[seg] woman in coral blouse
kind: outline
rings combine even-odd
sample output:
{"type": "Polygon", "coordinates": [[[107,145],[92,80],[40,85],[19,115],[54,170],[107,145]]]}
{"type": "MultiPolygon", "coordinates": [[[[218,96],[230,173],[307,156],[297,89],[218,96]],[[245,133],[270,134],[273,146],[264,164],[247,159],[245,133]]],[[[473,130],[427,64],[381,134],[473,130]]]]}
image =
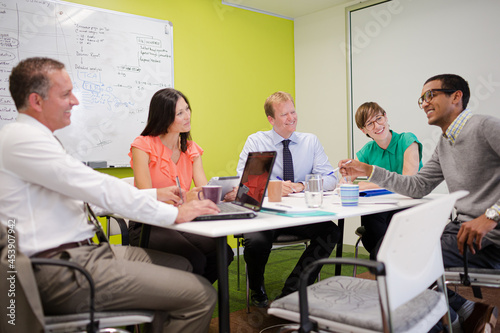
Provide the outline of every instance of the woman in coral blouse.
{"type": "MultiPolygon", "coordinates": [[[[191,110],[188,100],[181,92],[171,88],[157,91],[150,102],[149,114],[146,126],[141,135],[133,141],[129,155],[134,174],[135,186],[141,189],[175,186],[178,177],[182,190],[187,192],[187,200],[197,200],[197,194],[199,187],[207,184],[202,162],[203,149],[190,139],[191,120],[191,110]],[[193,181],[196,188],[189,190],[193,181]]],[[[216,251],[215,240],[211,238],[158,227],[152,225],[148,248],[179,255],[187,258],[192,264],[194,273],[204,276],[212,283],[217,280],[216,261],[216,251]]],[[[130,244],[138,246],[142,224],[135,222],[130,222],[130,244]]],[[[233,252],[229,247],[228,262],[233,261],[233,252]]]]}

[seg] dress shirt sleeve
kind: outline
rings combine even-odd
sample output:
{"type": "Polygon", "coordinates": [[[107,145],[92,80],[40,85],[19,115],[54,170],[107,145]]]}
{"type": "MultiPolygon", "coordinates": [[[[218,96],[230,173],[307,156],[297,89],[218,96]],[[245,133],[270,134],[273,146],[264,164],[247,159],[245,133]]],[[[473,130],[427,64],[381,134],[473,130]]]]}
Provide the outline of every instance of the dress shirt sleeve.
{"type": "Polygon", "coordinates": [[[337,179],[334,173],[332,173],[333,169],[332,165],[330,163],[322,145],[317,137],[315,137],[314,152],[314,163],[312,173],[321,174],[323,177],[324,190],[329,191],[335,189],[337,184],[337,179]]]}
{"type": "MultiPolygon", "coordinates": [[[[97,206],[93,204],[88,204],[92,207],[91,208],[96,215],[101,216],[113,214],[116,213],[113,211],[109,211],[99,206],[97,206]]],[[[154,187],[149,189],[139,189],[140,192],[151,197],[155,199],[157,199],[157,191],[154,187]]]]}
{"type": "Polygon", "coordinates": [[[152,195],[152,192],[143,192],[117,178],[96,171],[86,166],[76,159],[67,154],[54,137],[50,135],[40,135],[39,131],[32,135],[26,135],[26,133],[12,133],[10,139],[12,143],[8,145],[3,153],[10,158],[4,160],[4,167],[18,177],[29,183],[37,185],[74,199],[84,201],[101,208],[100,211],[114,212],[126,218],[160,226],[173,224],[177,216],[177,208],[160,202],[156,200],[156,194],[152,195]]]}

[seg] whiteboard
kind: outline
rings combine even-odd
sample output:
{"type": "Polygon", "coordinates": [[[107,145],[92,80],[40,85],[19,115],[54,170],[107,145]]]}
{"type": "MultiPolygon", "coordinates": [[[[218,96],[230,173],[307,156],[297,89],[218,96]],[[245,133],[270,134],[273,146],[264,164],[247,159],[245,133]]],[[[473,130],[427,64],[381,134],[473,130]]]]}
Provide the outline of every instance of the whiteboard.
{"type": "Polygon", "coordinates": [[[22,59],[37,56],[54,58],[64,63],[74,85],[74,92],[81,104],[73,108],[71,125],[55,132],[69,153],[83,162],[104,162],[107,167],[129,166],[128,153],[132,142],[142,131],[146,123],[150,99],[155,92],[162,88],[173,87],[173,27],[171,22],[57,1],[29,0],[0,0],[0,127],[16,119],[17,113],[8,89],[8,78],[13,67],[22,59]]]}
{"type": "Polygon", "coordinates": [[[347,13],[349,22],[349,35],[350,105],[352,156],[365,144],[370,141],[357,127],[354,120],[354,115],[358,107],[364,102],[373,101],[381,105],[387,113],[391,129],[397,132],[413,132],[423,145],[423,163],[430,158],[441,134],[440,127],[428,125],[426,116],[417,103],[425,81],[436,74],[449,73],[458,74],[468,81],[472,93],[468,108],[473,113],[500,116],[500,67],[498,63],[500,55],[500,45],[498,33],[500,29],[500,0],[395,0],[379,3],[349,8],[347,13]]]}

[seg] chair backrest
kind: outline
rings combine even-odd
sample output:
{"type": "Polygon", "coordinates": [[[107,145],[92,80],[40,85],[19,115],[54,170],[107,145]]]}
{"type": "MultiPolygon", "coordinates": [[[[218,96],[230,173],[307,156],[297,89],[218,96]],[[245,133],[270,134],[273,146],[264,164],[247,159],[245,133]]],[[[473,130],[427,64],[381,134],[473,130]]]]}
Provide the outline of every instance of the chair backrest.
{"type": "Polygon", "coordinates": [[[455,203],[458,199],[467,195],[468,191],[459,191],[444,196],[429,202],[395,214],[392,219],[377,256],[377,260],[383,262],[386,267],[387,290],[390,309],[393,310],[420,294],[439,278],[444,272],[440,238],[455,203]]]}
{"type": "MultiPolygon", "coordinates": [[[[124,230],[122,230],[123,226],[119,226],[121,222],[117,221],[115,217],[109,216],[107,224],[109,229],[108,236],[120,235],[121,234],[123,238],[123,236],[124,230]],[[113,220],[112,224],[109,219],[113,220]]],[[[134,177],[127,177],[125,178],[120,179],[133,186],[134,186],[134,177]]],[[[121,219],[125,224],[126,227],[128,227],[129,220],[127,219],[121,219]]]]}

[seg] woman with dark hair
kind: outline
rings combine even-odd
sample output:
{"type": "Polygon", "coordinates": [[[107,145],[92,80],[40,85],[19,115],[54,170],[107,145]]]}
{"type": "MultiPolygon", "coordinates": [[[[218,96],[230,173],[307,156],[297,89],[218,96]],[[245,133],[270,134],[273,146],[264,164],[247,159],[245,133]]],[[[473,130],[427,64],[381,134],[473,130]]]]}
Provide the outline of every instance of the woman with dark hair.
{"type": "MultiPolygon", "coordinates": [[[[141,135],[133,141],[129,155],[134,174],[135,186],[141,189],[148,188],[158,188],[176,185],[178,179],[181,187],[187,194],[187,200],[196,200],[199,187],[207,184],[201,157],[203,149],[190,139],[191,122],[191,108],[188,100],[181,92],[171,88],[166,88],[155,93],[150,103],[149,113],[146,126],[141,135]],[[196,188],[189,190],[193,181],[196,188]]],[[[216,248],[215,239],[158,227],[152,226],[150,235],[148,248],[175,254],[186,257],[192,264],[194,273],[204,276],[212,283],[217,280],[216,259],[216,248]]],[[[135,222],[130,222],[130,244],[138,246],[142,224],[135,222]]],[[[233,252],[229,247],[228,264],[233,260],[233,252]]]]}

